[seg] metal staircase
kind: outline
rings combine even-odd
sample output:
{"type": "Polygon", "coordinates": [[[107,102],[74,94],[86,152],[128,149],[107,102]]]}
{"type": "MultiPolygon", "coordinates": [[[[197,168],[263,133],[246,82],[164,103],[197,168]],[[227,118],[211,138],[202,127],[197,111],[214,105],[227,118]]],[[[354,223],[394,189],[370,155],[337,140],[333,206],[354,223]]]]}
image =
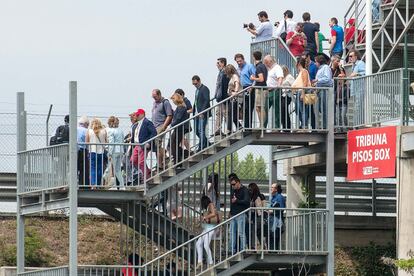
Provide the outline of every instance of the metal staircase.
{"type": "MultiPolygon", "coordinates": [[[[400,68],[404,68],[404,59],[407,58],[407,67],[414,67],[414,0],[396,0],[394,1],[383,1],[379,8],[379,18],[377,22],[373,24],[372,28],[373,34],[372,44],[373,58],[373,72],[378,72],[400,68]],[[407,56],[404,55],[404,47],[407,47],[407,56]]],[[[353,18],[355,22],[354,27],[354,37],[346,47],[349,49],[354,48],[364,52],[366,47],[365,40],[366,19],[365,8],[365,0],[354,0],[344,18],[344,27],[353,18]]]]}

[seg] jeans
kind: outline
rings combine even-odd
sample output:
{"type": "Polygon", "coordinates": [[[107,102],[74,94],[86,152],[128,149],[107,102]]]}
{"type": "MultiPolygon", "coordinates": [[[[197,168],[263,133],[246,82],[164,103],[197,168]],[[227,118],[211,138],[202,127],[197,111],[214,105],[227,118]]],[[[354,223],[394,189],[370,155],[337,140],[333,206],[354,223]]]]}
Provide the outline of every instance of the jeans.
{"type": "Polygon", "coordinates": [[[196,243],[197,257],[198,263],[202,263],[203,259],[203,247],[206,252],[207,254],[207,262],[209,265],[213,264],[212,253],[210,247],[210,243],[215,233],[215,231],[210,228],[207,228],[202,232],[202,236],[198,239],[196,243]]]}
{"type": "Polygon", "coordinates": [[[280,104],[280,91],[278,90],[270,90],[268,99],[265,104],[266,118],[265,116],[264,124],[264,128],[267,128],[269,121],[273,121],[273,125],[268,127],[271,129],[275,128],[276,129],[280,128],[280,118],[279,114],[280,104]],[[272,114],[269,111],[271,107],[273,110],[272,114]]]}
{"type": "Polygon", "coordinates": [[[123,187],[124,185],[124,181],[123,179],[121,167],[122,167],[122,160],[123,154],[121,153],[113,153],[111,156],[111,164],[113,172],[113,174],[115,178],[117,186],[123,187]]]}
{"type": "MultiPolygon", "coordinates": [[[[208,143],[206,135],[206,130],[207,118],[205,117],[203,118],[196,118],[195,125],[196,130],[196,134],[199,139],[198,150],[201,150],[207,147],[208,145],[208,143]]],[[[203,115],[206,116],[206,114],[203,115]]]]}
{"type": "Polygon", "coordinates": [[[327,94],[326,96],[327,91],[319,91],[318,96],[318,110],[321,114],[322,112],[322,125],[323,129],[326,129],[327,127],[327,94]]]}
{"type": "Polygon", "coordinates": [[[91,185],[101,185],[103,170],[103,154],[98,154],[94,152],[90,152],[90,169],[91,181],[91,185]]]}
{"type": "Polygon", "coordinates": [[[315,128],[315,122],[316,124],[314,109],[314,105],[305,105],[301,99],[300,98],[300,93],[297,93],[296,98],[296,111],[297,115],[299,118],[299,128],[307,128],[308,126],[309,114],[311,118],[311,126],[314,130],[315,128]]]}
{"type": "Polygon", "coordinates": [[[231,220],[230,228],[231,236],[231,246],[232,254],[234,254],[245,249],[246,247],[246,237],[245,230],[246,218],[246,214],[242,214],[231,220]],[[240,238],[240,242],[239,244],[239,240],[240,238]]]}

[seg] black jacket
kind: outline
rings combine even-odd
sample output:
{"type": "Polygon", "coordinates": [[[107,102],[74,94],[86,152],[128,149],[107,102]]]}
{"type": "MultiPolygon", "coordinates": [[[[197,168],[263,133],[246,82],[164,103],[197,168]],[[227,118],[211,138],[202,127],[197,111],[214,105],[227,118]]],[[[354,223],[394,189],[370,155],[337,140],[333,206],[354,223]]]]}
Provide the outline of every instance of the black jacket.
{"type": "Polygon", "coordinates": [[[248,190],[245,186],[240,186],[242,187],[238,190],[234,190],[233,189],[231,199],[234,195],[237,199],[235,203],[231,203],[230,210],[230,216],[234,216],[242,212],[250,207],[250,198],[248,190]]]}
{"type": "MultiPolygon", "coordinates": [[[[174,112],[173,118],[172,120],[171,127],[173,127],[183,122],[189,118],[189,115],[187,111],[187,107],[185,106],[178,106],[174,112]]],[[[184,123],[186,124],[180,126],[179,129],[187,130],[189,129],[189,125],[188,123],[184,123]]]]}
{"type": "Polygon", "coordinates": [[[198,87],[199,92],[198,90],[197,98],[195,100],[193,114],[200,113],[205,110],[209,108],[210,108],[210,91],[208,87],[202,84],[201,85],[199,89],[198,87]]]}

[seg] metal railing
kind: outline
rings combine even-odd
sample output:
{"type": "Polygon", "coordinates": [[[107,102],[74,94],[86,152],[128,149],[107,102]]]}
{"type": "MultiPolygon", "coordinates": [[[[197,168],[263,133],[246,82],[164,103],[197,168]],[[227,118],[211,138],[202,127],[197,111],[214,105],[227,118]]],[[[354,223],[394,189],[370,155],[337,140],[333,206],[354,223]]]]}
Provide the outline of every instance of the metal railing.
{"type": "Polygon", "coordinates": [[[344,32],[345,38],[349,36],[349,41],[344,41],[345,49],[349,49],[348,50],[356,48],[360,45],[363,45],[365,42],[366,15],[365,11],[366,1],[364,0],[354,0],[346,13],[344,17],[344,32]]]}
{"type": "Polygon", "coordinates": [[[63,267],[58,267],[52,268],[42,269],[20,273],[17,275],[28,276],[68,276],[69,274],[69,270],[67,266],[61,266],[63,267]]]}
{"type": "Polygon", "coordinates": [[[333,88],[325,87],[309,87],[303,88],[281,87],[249,87],[235,94],[169,129],[142,143],[132,144],[114,144],[98,143],[78,144],[83,149],[80,153],[79,186],[102,187],[120,189],[132,187],[147,191],[149,187],[147,184],[160,184],[162,175],[168,176],[172,169],[184,169],[204,152],[212,150],[212,154],[216,153],[217,146],[243,132],[252,130],[264,132],[289,132],[302,131],[327,132],[327,102],[333,88]],[[112,156],[103,149],[119,146],[119,150],[112,156]]]}
{"type": "Polygon", "coordinates": [[[69,157],[68,144],[64,144],[33,150],[24,151],[18,153],[18,162],[20,162],[20,171],[17,173],[20,179],[18,182],[17,193],[19,194],[66,187],[69,185],[68,180],[69,162],[68,164],[69,157]]]}
{"type": "Polygon", "coordinates": [[[372,75],[352,78],[339,78],[335,79],[335,127],[355,127],[384,124],[385,123],[402,124],[403,115],[403,101],[404,93],[409,93],[404,91],[403,81],[403,68],[389,71],[377,73],[372,75]]]}
{"type": "Polygon", "coordinates": [[[237,255],[247,252],[251,254],[281,253],[288,254],[314,254],[327,255],[327,217],[328,211],[324,209],[294,209],[272,208],[257,208],[251,207],[225,221],[215,225],[204,225],[204,229],[201,234],[151,260],[143,265],[113,266],[79,266],[80,275],[119,275],[135,271],[136,275],[158,275],[167,272],[177,275],[200,275],[219,266],[237,255]]]}
{"type": "MultiPolygon", "coordinates": [[[[275,58],[275,59],[278,64],[287,66],[287,67],[292,75],[295,75],[297,71],[296,68],[296,59],[294,55],[290,51],[288,47],[283,40],[279,38],[274,38],[258,42],[252,42],[250,48],[251,54],[251,58],[254,51],[258,51],[262,52],[263,57],[267,55],[270,55],[275,58]]],[[[253,64],[253,59],[252,62],[253,64]]]]}

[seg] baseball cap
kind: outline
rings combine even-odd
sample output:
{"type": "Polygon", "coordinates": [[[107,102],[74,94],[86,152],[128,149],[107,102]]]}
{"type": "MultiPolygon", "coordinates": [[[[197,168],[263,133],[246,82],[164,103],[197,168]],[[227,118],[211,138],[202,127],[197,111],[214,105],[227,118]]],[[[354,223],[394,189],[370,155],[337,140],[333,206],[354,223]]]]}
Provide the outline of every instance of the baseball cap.
{"type": "Polygon", "coordinates": [[[143,115],[141,114],[145,115],[145,110],[143,109],[137,109],[137,111],[132,114],[135,114],[136,116],[143,115]]]}

